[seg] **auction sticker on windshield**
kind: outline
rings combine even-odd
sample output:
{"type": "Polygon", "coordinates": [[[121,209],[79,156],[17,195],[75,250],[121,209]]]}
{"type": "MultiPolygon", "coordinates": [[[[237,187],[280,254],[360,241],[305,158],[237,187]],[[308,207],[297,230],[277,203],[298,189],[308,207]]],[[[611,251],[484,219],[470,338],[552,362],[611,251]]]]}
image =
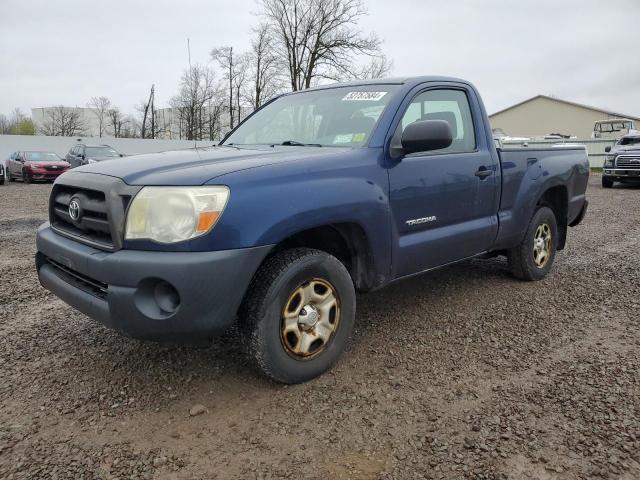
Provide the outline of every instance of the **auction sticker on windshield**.
{"type": "Polygon", "coordinates": [[[342,98],[342,101],[378,101],[384,97],[387,92],[380,92],[358,91],[353,91],[355,92],[350,92],[342,98]]]}

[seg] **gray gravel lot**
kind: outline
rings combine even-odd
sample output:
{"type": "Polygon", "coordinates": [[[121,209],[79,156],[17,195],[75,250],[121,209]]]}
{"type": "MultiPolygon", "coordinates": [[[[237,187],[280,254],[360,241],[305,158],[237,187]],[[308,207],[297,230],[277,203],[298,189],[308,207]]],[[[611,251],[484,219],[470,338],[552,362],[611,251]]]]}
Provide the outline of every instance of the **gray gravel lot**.
{"type": "Polygon", "coordinates": [[[640,188],[626,187],[603,191],[595,174],[589,185],[590,211],[584,223],[570,231],[569,241],[548,278],[538,283],[523,283],[509,277],[504,259],[477,260],[398,283],[387,289],[359,297],[355,337],[336,369],[305,385],[286,387],[267,381],[249,367],[233,333],[219,340],[210,348],[153,344],[127,339],[96,324],[39,287],[33,264],[35,227],[45,220],[49,185],[10,184],[0,187],[0,478],[96,478],[241,479],[248,478],[368,479],[461,478],[492,479],[640,479],[640,280],[638,260],[640,241],[640,188]]]}

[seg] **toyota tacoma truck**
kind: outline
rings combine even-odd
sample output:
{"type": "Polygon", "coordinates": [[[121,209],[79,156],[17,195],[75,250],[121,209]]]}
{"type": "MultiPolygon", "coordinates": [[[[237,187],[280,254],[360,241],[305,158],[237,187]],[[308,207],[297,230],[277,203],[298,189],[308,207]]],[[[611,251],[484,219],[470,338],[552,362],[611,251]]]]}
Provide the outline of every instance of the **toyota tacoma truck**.
{"type": "Polygon", "coordinates": [[[605,161],[603,166],[602,181],[603,188],[613,188],[614,182],[629,183],[640,183],[640,134],[624,135],[613,147],[605,146],[605,161]]]}
{"type": "Polygon", "coordinates": [[[578,224],[585,214],[589,168],[585,147],[501,150],[495,147],[487,114],[477,90],[466,81],[441,76],[335,84],[282,95],[258,109],[214,147],[136,156],[79,167],[61,176],[52,188],[48,222],[38,228],[36,265],[41,284],[73,307],[105,325],[132,337],[161,341],[207,341],[236,323],[252,359],[269,376],[282,383],[305,382],[330,368],[339,357],[354,325],[357,293],[375,290],[405,278],[474,257],[504,255],[515,278],[537,281],[549,273],[557,253],[565,247],[569,227],[578,224]]]}

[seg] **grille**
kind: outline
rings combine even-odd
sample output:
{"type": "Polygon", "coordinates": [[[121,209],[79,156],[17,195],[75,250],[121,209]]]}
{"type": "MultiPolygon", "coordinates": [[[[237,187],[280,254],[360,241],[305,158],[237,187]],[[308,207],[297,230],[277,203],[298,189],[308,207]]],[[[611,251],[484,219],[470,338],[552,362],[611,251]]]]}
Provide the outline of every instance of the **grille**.
{"type": "Polygon", "coordinates": [[[111,250],[114,245],[108,215],[108,211],[104,192],[63,185],[59,185],[52,193],[51,226],[63,233],[76,237],[81,241],[111,250]],[[78,220],[72,220],[69,211],[69,205],[72,199],[77,201],[80,207],[78,220]]]}
{"type": "Polygon", "coordinates": [[[57,171],[62,170],[63,167],[59,166],[45,166],[45,169],[48,171],[57,171]]]}
{"type": "Polygon", "coordinates": [[[640,169],[640,156],[625,156],[621,155],[617,157],[616,163],[616,167],[619,168],[640,169]]]}
{"type": "Polygon", "coordinates": [[[106,299],[108,291],[108,286],[107,284],[91,278],[77,272],[47,257],[44,257],[44,261],[53,267],[54,267],[56,275],[68,283],[92,295],[102,299],[106,299]]]}
{"type": "Polygon", "coordinates": [[[142,187],[128,185],[120,179],[105,175],[72,171],[66,173],[55,183],[50,197],[49,208],[49,218],[52,229],[59,234],[96,248],[108,251],[116,251],[122,248],[123,244],[125,216],[130,201],[142,187]],[[69,206],[72,200],[76,200],[79,207],[79,215],[75,220],[71,218],[69,206]]]}

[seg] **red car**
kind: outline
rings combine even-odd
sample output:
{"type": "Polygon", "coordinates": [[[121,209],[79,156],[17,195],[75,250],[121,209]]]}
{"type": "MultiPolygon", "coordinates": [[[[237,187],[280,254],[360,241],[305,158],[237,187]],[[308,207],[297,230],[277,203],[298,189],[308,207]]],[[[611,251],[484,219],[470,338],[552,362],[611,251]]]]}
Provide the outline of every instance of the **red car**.
{"type": "Polygon", "coordinates": [[[6,162],[6,176],[9,181],[13,181],[17,178],[21,179],[26,183],[30,183],[33,181],[53,181],[61,174],[65,172],[70,168],[70,164],[62,159],[55,152],[37,151],[19,151],[13,153],[6,162]]]}

